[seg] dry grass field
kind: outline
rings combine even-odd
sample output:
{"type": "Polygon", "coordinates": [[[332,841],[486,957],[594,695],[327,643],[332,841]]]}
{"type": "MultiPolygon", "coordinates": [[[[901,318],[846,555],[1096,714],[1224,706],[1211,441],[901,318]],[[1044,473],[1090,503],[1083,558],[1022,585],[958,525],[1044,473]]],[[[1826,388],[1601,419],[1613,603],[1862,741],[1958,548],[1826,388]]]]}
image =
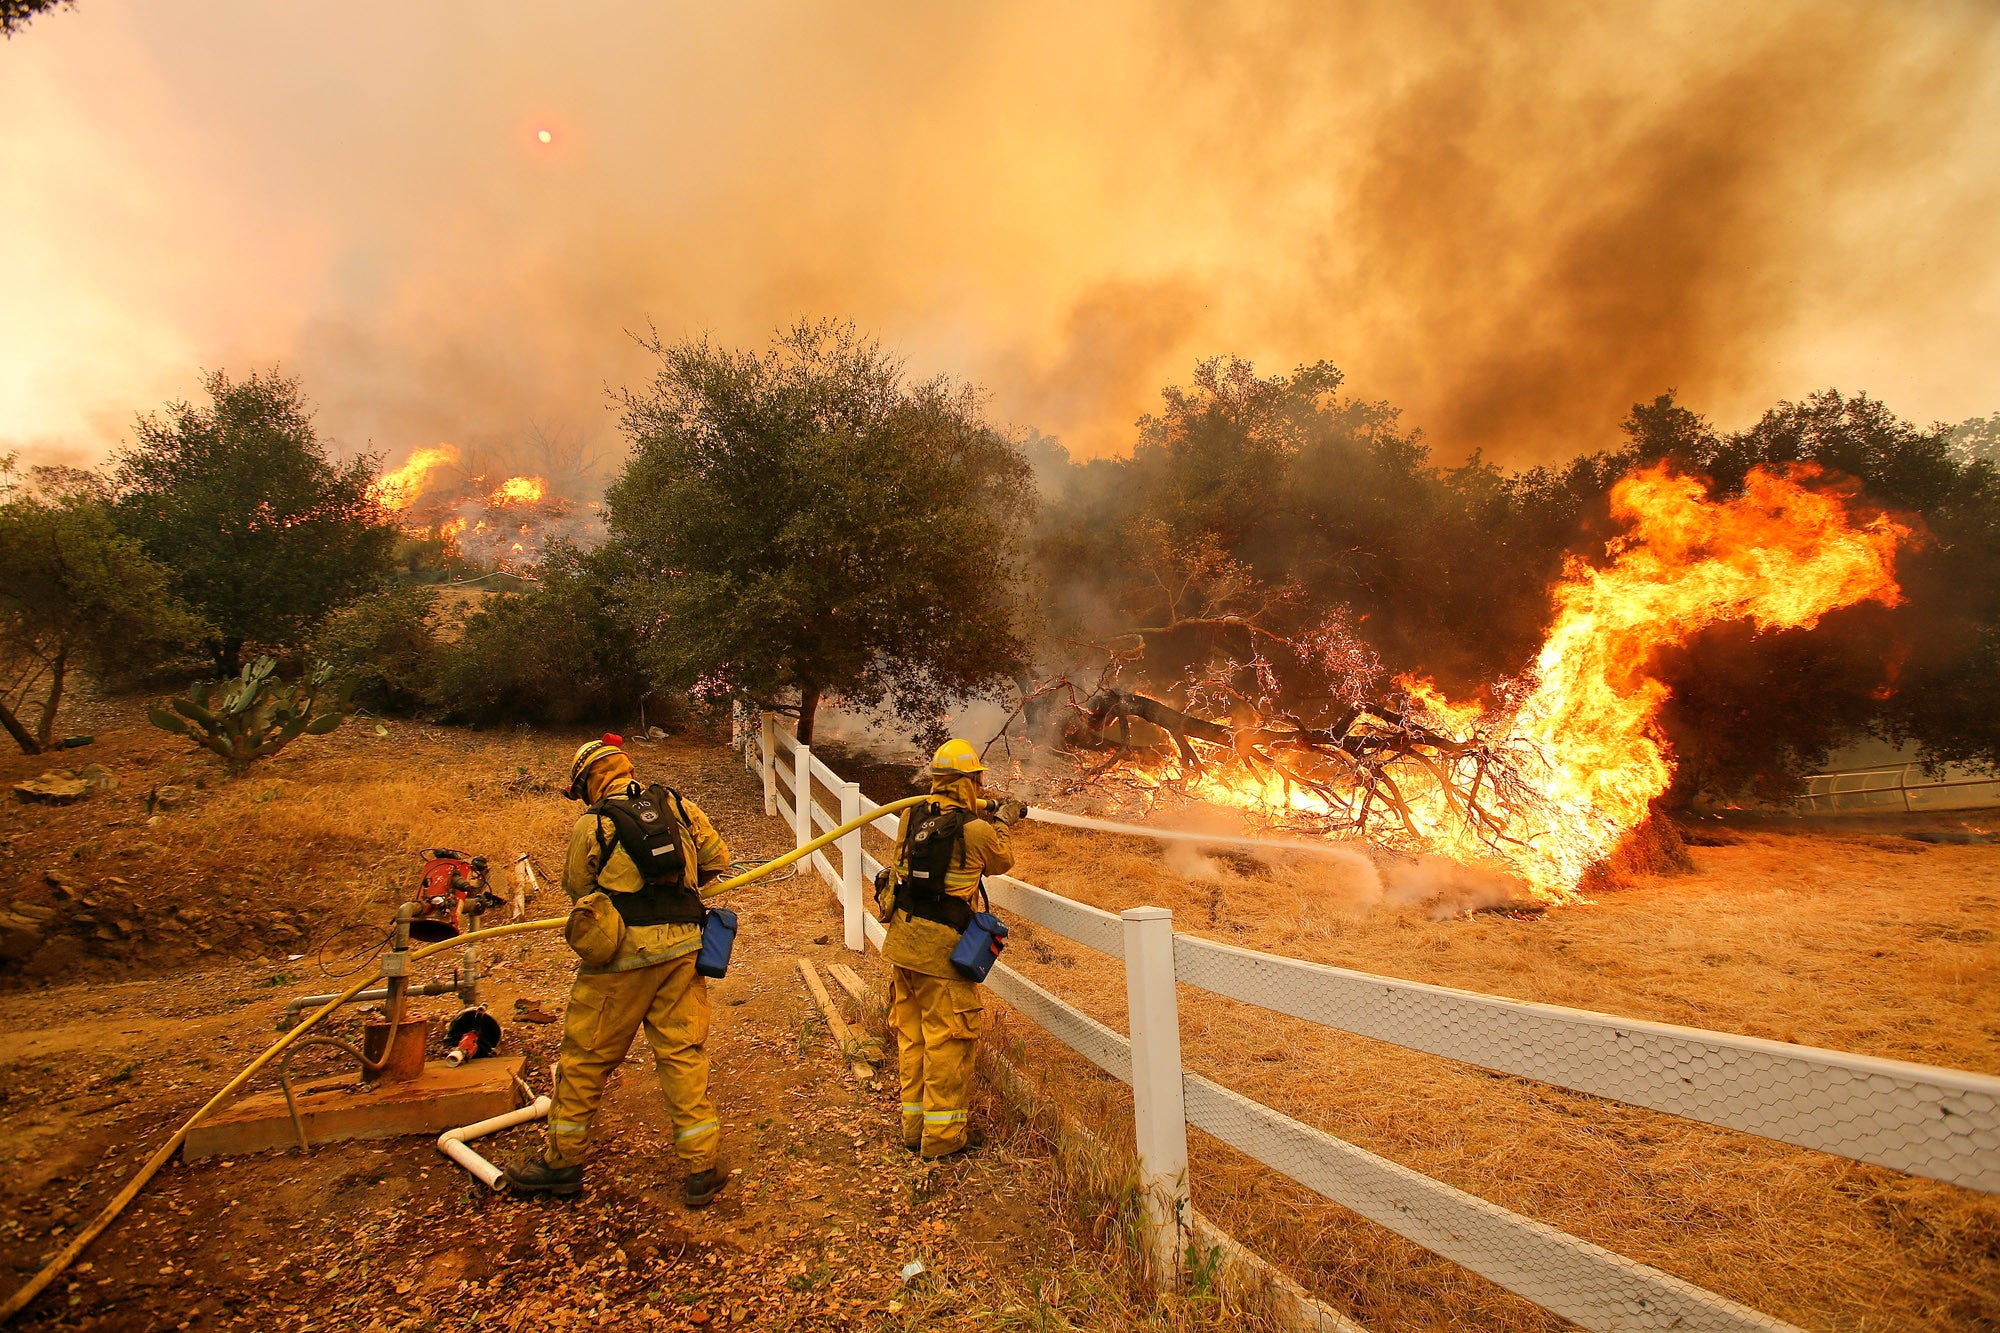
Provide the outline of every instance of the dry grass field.
{"type": "MultiPolygon", "coordinates": [[[[1898,823],[1801,825],[1789,822],[1702,829],[1694,874],[1643,879],[1532,921],[1492,915],[1436,920],[1420,906],[1364,911],[1323,859],[1174,853],[1141,839],[1032,824],[1018,832],[1018,876],[1109,911],[1149,902],[1174,909],[1177,929],[1250,948],[1471,990],[2000,1074],[2000,845],[1935,845],[1909,839],[1898,823]]],[[[1461,1065],[1328,1030],[1182,987],[1183,1052],[1189,1068],[1391,1159],[1813,1330],[1929,1330],[2000,1328],[2000,1199],[1461,1065]]],[[[1373,1330],[1562,1328],[1563,1323],[1196,1134],[1192,1146],[1194,1203],[1373,1330]]],[[[1118,965],[1045,931],[1020,929],[1008,958],[1029,975],[1122,1031],[1125,1001],[1118,965]]],[[[1017,1020],[1008,1033],[1066,1088],[1066,1099],[1115,1122],[1123,1090],[1017,1020]]]]}

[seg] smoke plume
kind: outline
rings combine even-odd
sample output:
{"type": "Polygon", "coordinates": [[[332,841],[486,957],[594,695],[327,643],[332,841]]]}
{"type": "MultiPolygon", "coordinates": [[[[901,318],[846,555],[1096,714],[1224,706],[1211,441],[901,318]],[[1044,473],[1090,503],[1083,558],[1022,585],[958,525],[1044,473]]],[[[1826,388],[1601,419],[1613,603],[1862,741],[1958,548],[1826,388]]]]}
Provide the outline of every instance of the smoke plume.
{"type": "Polygon", "coordinates": [[[1133,421],[1204,354],[1241,353],[1268,371],[1326,357],[1365,395],[1397,402],[1448,459],[1477,447],[1516,463],[1609,443],[1627,404],[1669,388],[1725,422],[1828,383],[1876,392],[1908,416],[1955,419],[1994,408],[1990,368],[2000,351],[2000,255],[1989,242],[2000,190],[2000,10],[1969,0],[1863,3],[1451,4],[808,6],[356,4],[314,8],[203,0],[169,6],[96,0],[49,16],[0,51],[0,227],[0,445],[48,462],[99,458],[125,435],[132,413],[194,389],[198,368],[280,363],[303,377],[329,435],[398,460],[438,442],[505,453],[539,426],[615,451],[604,389],[645,373],[630,329],[751,341],[798,315],[850,315],[906,354],[918,372],[950,371],[988,386],[996,420],[1057,435],[1081,456],[1129,449],[1133,421]]]}

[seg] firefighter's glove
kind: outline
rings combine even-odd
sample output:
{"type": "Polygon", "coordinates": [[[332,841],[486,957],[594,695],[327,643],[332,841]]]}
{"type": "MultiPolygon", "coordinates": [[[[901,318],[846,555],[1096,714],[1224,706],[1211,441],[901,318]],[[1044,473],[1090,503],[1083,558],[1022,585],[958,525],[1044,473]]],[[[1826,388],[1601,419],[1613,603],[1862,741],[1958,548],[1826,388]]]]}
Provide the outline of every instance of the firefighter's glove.
{"type": "Polygon", "coordinates": [[[1028,808],[1023,802],[1016,800],[1007,800],[998,803],[994,812],[994,817],[1001,825],[1010,825],[1027,817],[1028,808]]]}

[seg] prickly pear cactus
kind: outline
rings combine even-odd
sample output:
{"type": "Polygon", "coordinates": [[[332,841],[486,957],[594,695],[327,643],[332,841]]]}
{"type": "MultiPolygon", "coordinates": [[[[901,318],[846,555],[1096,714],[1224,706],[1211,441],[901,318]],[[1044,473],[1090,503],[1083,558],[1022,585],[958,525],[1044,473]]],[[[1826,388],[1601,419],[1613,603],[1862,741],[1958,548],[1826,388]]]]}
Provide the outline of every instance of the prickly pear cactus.
{"type": "Polygon", "coordinates": [[[336,683],[334,668],[322,662],[300,680],[289,684],[274,678],[275,660],[264,656],[246,666],[235,680],[197,682],[184,695],[148,709],[149,720],[159,728],[188,738],[222,757],[231,776],[240,773],[255,761],[276,753],[302,734],[324,735],[338,727],[345,718],[352,682],[336,683]]]}

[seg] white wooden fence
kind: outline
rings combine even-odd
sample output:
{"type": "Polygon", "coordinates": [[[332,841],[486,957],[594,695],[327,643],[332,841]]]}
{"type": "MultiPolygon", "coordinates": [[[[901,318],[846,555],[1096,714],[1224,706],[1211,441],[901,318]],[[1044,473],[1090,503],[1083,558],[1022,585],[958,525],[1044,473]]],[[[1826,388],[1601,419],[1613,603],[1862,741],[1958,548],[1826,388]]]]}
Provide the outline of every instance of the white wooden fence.
{"type": "Polygon", "coordinates": [[[1808,813],[1822,814],[1945,811],[2000,807],[2000,776],[1954,771],[1938,776],[1927,775],[1916,762],[1904,763],[1815,774],[1808,778],[1806,791],[1794,799],[1808,813]]]}
{"type": "MultiPolygon", "coordinates": [[[[1141,906],[1113,915],[1008,876],[987,881],[993,906],[1121,961],[1126,973],[1129,1035],[1122,1035],[1001,963],[987,979],[994,994],[1133,1091],[1137,1160],[1156,1272],[1177,1272],[1190,1216],[1186,1126],[1193,1125],[1295,1181],[1588,1330],[1784,1330],[1791,1326],[1681,1279],[1412,1171],[1181,1068],[1177,982],[1346,1032],[1461,1062],[1990,1193],[2000,1193],[2000,1078],[1485,995],[1275,956],[1175,933],[1167,909],[1141,906]]],[[[789,818],[798,844],[876,807],[767,715],[738,723],[747,768],[762,772],[767,814],[789,818]],[[815,780],[839,803],[837,813],[812,794],[815,780]]],[[[810,859],[842,903],[847,948],[880,947],[885,929],[864,909],[865,891],[879,867],[856,833],[840,840],[838,864],[822,850],[810,859]]],[[[897,820],[890,814],[873,825],[892,838],[897,820]]],[[[1030,817],[1062,821],[1060,812],[1029,810],[1030,817]]]]}

